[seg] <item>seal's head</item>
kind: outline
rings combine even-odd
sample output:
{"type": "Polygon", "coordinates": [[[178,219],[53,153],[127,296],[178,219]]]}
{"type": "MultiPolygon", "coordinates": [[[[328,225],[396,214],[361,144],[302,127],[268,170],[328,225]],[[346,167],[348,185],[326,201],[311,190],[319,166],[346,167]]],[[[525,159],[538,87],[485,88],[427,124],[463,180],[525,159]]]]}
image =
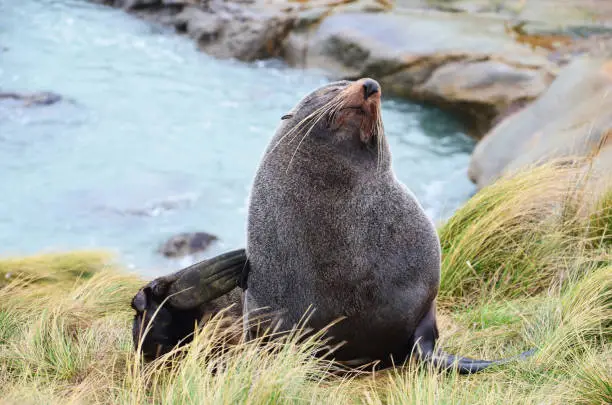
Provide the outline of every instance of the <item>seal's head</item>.
{"type": "Polygon", "coordinates": [[[375,80],[368,78],[352,81],[339,81],[330,83],[319,88],[307,95],[287,114],[283,116],[280,128],[268,151],[284,150],[287,159],[283,159],[290,167],[300,156],[309,155],[308,161],[312,163],[312,156],[315,152],[323,160],[335,156],[334,162],[342,162],[336,158],[340,155],[350,159],[353,166],[356,160],[368,161],[373,164],[380,167],[388,166],[389,160],[381,115],[381,87],[375,80]]]}

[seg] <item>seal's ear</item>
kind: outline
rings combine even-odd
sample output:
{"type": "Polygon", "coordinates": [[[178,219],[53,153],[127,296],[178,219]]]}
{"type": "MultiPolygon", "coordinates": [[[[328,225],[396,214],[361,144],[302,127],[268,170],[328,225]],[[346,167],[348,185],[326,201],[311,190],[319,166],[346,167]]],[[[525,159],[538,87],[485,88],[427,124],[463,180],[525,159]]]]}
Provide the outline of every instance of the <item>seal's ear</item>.
{"type": "Polygon", "coordinates": [[[281,117],[281,120],[285,120],[290,118],[293,117],[293,114],[289,113],[290,114],[286,114],[281,117]]]}
{"type": "Polygon", "coordinates": [[[148,287],[142,288],[144,289],[139,290],[132,300],[131,305],[133,309],[139,312],[142,312],[146,310],[148,306],[148,298],[149,294],[144,290],[149,290],[148,292],[150,293],[150,288],[148,287]]]}

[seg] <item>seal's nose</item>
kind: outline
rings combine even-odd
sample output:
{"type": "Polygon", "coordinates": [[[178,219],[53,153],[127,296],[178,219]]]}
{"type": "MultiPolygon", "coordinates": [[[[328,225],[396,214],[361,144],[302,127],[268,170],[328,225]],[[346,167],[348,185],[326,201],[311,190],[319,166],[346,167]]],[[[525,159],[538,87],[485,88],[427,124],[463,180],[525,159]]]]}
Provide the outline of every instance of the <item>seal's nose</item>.
{"type": "Polygon", "coordinates": [[[370,79],[365,79],[363,83],[364,95],[364,97],[366,100],[371,96],[379,92],[380,92],[380,87],[378,83],[374,80],[370,79]]]}

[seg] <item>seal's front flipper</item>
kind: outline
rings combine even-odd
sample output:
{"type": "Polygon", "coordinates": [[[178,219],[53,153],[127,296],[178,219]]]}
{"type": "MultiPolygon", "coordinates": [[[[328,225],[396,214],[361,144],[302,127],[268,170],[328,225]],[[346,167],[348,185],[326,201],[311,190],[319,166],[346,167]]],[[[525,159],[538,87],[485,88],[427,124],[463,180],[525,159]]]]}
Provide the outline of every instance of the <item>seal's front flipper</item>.
{"type": "Polygon", "coordinates": [[[169,304],[178,309],[190,309],[216,299],[228,293],[238,286],[244,287],[249,269],[245,249],[238,249],[195,264],[180,271],[178,277],[172,282],[167,291],[169,298],[169,304]]]}
{"type": "Polygon", "coordinates": [[[415,353],[420,361],[430,363],[436,368],[446,370],[456,368],[460,374],[469,374],[481,371],[490,366],[504,364],[516,360],[523,360],[535,353],[535,349],[532,349],[512,358],[497,360],[481,360],[451,355],[435,349],[435,343],[439,335],[436,323],[435,312],[435,307],[433,304],[429,311],[421,321],[415,331],[413,339],[415,348],[415,353]]]}

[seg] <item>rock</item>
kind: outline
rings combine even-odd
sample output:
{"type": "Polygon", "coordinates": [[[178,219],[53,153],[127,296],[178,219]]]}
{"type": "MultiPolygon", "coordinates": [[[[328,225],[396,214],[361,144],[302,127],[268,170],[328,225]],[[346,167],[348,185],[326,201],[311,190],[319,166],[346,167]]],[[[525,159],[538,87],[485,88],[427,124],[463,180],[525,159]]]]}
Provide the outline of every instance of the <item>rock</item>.
{"type": "Polygon", "coordinates": [[[218,37],[225,24],[224,20],[221,16],[208,12],[203,11],[196,7],[185,7],[175,18],[175,28],[181,32],[187,32],[189,36],[196,40],[202,44],[207,44],[216,40],[218,37]]]}
{"type": "Polygon", "coordinates": [[[602,25],[612,26],[612,2],[604,0],[478,0],[396,0],[395,5],[399,8],[416,8],[429,9],[433,8],[449,12],[476,13],[489,14],[494,13],[505,18],[520,18],[526,21],[545,22],[549,27],[585,26],[602,25]]]}
{"type": "Polygon", "coordinates": [[[519,103],[524,104],[538,97],[554,79],[556,66],[547,59],[547,53],[516,42],[506,31],[502,20],[492,17],[409,10],[377,13],[349,12],[339,7],[334,13],[308,28],[292,32],[286,43],[284,55],[292,64],[327,69],[336,76],[347,77],[370,76],[380,81],[386,93],[435,104],[443,108],[462,113],[469,121],[471,132],[477,136],[486,133],[495,117],[519,103]]]}
{"type": "MultiPolygon", "coordinates": [[[[612,26],[612,2],[605,0],[563,0],[562,4],[557,0],[528,0],[524,1],[504,0],[496,3],[502,3],[498,13],[507,16],[514,16],[527,21],[540,21],[545,22],[551,27],[586,26],[612,26]]],[[[464,3],[474,2],[476,0],[460,0],[464,3]]]]}
{"type": "Polygon", "coordinates": [[[182,233],[174,236],[164,243],[158,248],[158,252],[167,257],[171,257],[173,258],[187,256],[204,251],[214,242],[218,240],[216,236],[203,232],[191,232],[189,233],[182,233]]]}
{"type": "Polygon", "coordinates": [[[226,29],[223,43],[207,50],[216,55],[235,57],[242,60],[249,61],[279,56],[282,49],[282,43],[288,34],[293,20],[287,16],[277,15],[268,15],[259,17],[250,21],[245,21],[233,20],[226,29]]]}
{"type": "Polygon", "coordinates": [[[535,165],[558,159],[591,158],[592,179],[606,183],[612,180],[612,59],[585,57],[574,61],[566,67],[543,95],[529,106],[505,119],[478,143],[472,155],[468,173],[470,178],[480,188],[490,184],[503,174],[511,173],[528,165],[535,165]]]}
{"type": "Polygon", "coordinates": [[[123,8],[129,10],[135,10],[161,6],[162,4],[162,0],[115,0],[114,6],[123,8]]]}
{"type": "Polygon", "coordinates": [[[243,2],[215,0],[199,3],[195,0],[129,0],[113,4],[127,9],[145,19],[166,25],[173,25],[178,32],[184,32],[197,41],[200,49],[213,56],[220,58],[234,58],[246,61],[277,57],[283,48],[282,44],[294,23],[294,16],[280,11],[280,7],[259,7],[248,1],[243,2]]]}
{"type": "Polygon", "coordinates": [[[161,3],[165,6],[181,6],[196,5],[200,2],[197,0],[162,0],[161,3]]]}
{"type": "Polygon", "coordinates": [[[0,100],[15,100],[23,103],[23,106],[27,107],[32,106],[49,105],[54,104],[62,100],[62,96],[58,94],[51,92],[39,92],[27,93],[5,92],[0,92],[0,100]]]}
{"type": "Polygon", "coordinates": [[[549,55],[549,59],[560,65],[565,65],[575,58],[580,55],[588,55],[593,57],[606,58],[612,57],[612,33],[606,34],[598,34],[589,36],[589,37],[577,40],[567,45],[557,49],[549,55]]]}
{"type": "Polygon", "coordinates": [[[197,7],[186,7],[176,16],[175,23],[177,30],[186,32],[193,38],[197,40],[200,47],[203,51],[220,58],[234,58],[246,61],[250,61],[278,56],[282,49],[282,44],[292,26],[294,18],[287,14],[272,10],[251,8],[247,6],[237,8],[235,4],[214,1],[208,4],[208,10],[205,11],[197,7]]]}

